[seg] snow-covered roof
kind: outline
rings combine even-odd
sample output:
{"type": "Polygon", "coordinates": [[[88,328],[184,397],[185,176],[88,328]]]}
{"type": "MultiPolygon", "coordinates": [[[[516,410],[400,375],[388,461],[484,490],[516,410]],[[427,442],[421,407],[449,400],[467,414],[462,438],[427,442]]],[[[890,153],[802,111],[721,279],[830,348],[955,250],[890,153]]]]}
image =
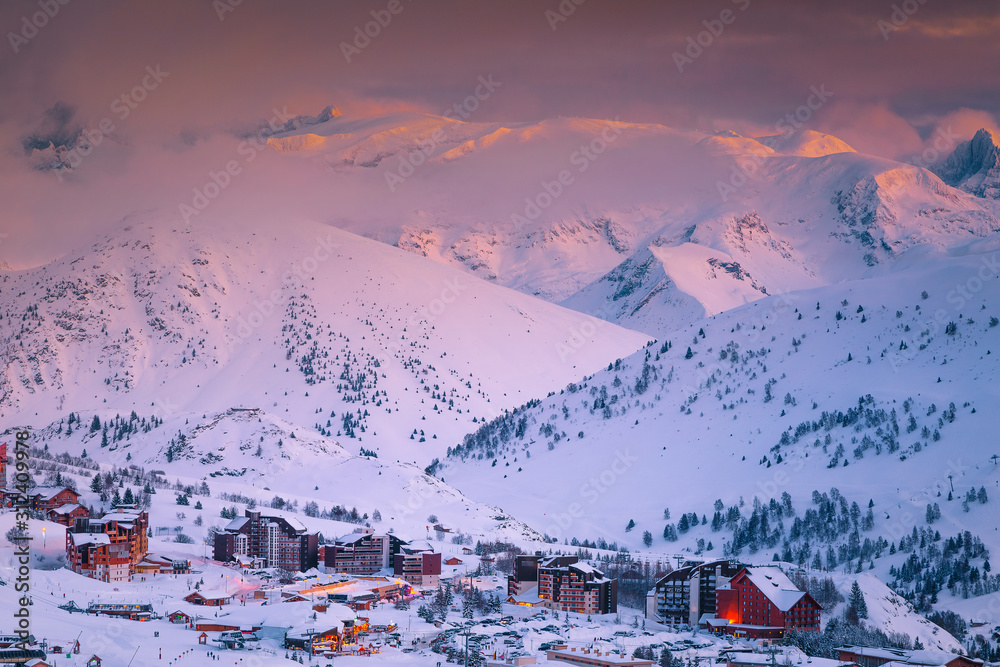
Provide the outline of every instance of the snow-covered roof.
{"type": "Polygon", "coordinates": [[[944,665],[955,659],[956,655],[945,651],[930,649],[908,651],[906,663],[910,665],[944,665]]]}
{"type": "Polygon", "coordinates": [[[835,650],[839,651],[848,652],[858,655],[862,654],[867,657],[883,659],[892,661],[899,660],[905,660],[909,652],[901,649],[849,646],[845,647],[840,647],[835,650]]]}
{"type": "Polygon", "coordinates": [[[528,591],[519,595],[513,596],[514,603],[525,604],[529,604],[533,605],[542,603],[543,598],[539,597],[536,586],[536,588],[532,588],[528,591]]]}
{"type": "Polygon", "coordinates": [[[706,624],[712,627],[721,627],[729,624],[729,620],[724,618],[717,618],[713,615],[715,614],[703,613],[699,620],[699,624],[706,624]]]}
{"type": "Polygon", "coordinates": [[[107,534],[101,533],[75,533],[69,532],[68,534],[73,542],[74,545],[79,546],[94,544],[95,545],[103,545],[111,543],[110,538],[107,534]]]}
{"type": "MultiPolygon", "coordinates": [[[[73,490],[68,487],[63,486],[59,487],[41,486],[40,487],[36,487],[31,490],[28,495],[32,497],[39,496],[45,499],[49,499],[53,497],[64,490],[73,490]]],[[[73,491],[76,495],[80,495],[77,492],[73,491]]]]}
{"type": "Polygon", "coordinates": [[[426,540],[414,540],[416,541],[409,542],[406,549],[411,552],[419,552],[421,551],[434,552],[434,548],[432,544],[426,540]]]}
{"type": "Polygon", "coordinates": [[[198,595],[204,599],[209,600],[213,600],[228,599],[232,597],[230,594],[222,591],[195,591],[187,597],[198,595]]]}
{"type": "MultiPolygon", "coordinates": [[[[229,625],[291,628],[301,623],[312,622],[317,627],[352,620],[357,616],[350,608],[339,604],[329,604],[326,612],[317,612],[317,620],[311,621],[313,611],[311,601],[282,603],[257,606],[235,606],[225,607],[225,612],[220,611],[218,620],[229,625]]],[[[204,606],[195,613],[204,614],[204,606]]]]}
{"type": "Polygon", "coordinates": [[[934,667],[944,665],[956,658],[956,654],[934,649],[910,650],[851,646],[837,648],[836,650],[874,658],[889,660],[884,664],[896,667],[919,665],[923,667],[934,667]]]}
{"type": "MultiPolygon", "coordinates": [[[[790,649],[778,653],[773,659],[778,665],[788,665],[806,667],[839,667],[850,664],[839,660],[809,656],[797,649],[790,649]]],[[[770,653],[758,653],[741,651],[728,653],[729,662],[745,665],[772,665],[772,657],[770,653]]]]}
{"type": "Polygon", "coordinates": [[[54,508],[50,511],[55,514],[69,514],[75,510],[81,507],[79,504],[72,503],[68,504],[65,504],[56,508],[54,508]]]}
{"type": "Polygon", "coordinates": [[[289,638],[302,639],[309,638],[317,634],[324,635],[331,632],[342,633],[342,628],[340,623],[323,625],[317,625],[317,621],[309,621],[309,622],[297,625],[288,630],[286,636],[289,638]]]}
{"type": "Polygon", "coordinates": [[[635,658],[630,655],[621,655],[616,653],[601,651],[592,651],[584,649],[578,650],[575,647],[571,648],[554,648],[546,651],[548,656],[557,660],[575,662],[570,656],[574,657],[578,659],[586,657],[591,663],[601,663],[609,665],[621,664],[623,665],[646,664],[652,663],[653,661],[635,658]]]}
{"type": "Polygon", "coordinates": [[[338,544],[353,544],[367,537],[371,537],[371,534],[357,533],[349,533],[338,538],[334,541],[338,544]]]}
{"type": "Polygon", "coordinates": [[[240,517],[233,519],[225,526],[224,530],[229,531],[238,531],[249,521],[249,517],[240,517]]]}
{"type": "Polygon", "coordinates": [[[576,569],[578,571],[586,573],[593,574],[597,576],[603,577],[603,573],[596,568],[586,563],[581,562],[577,562],[568,566],[572,569],[576,569]]]}
{"type": "Polygon", "coordinates": [[[306,526],[302,522],[296,518],[292,517],[282,517],[285,521],[291,525],[296,531],[303,532],[307,530],[306,526]]]}
{"type": "Polygon", "coordinates": [[[140,514],[136,512],[128,512],[116,511],[114,512],[109,512],[102,517],[97,519],[91,519],[91,524],[104,524],[113,521],[123,524],[130,523],[136,521],[140,518],[140,514]]]}
{"type": "Polygon", "coordinates": [[[797,588],[779,568],[772,566],[746,568],[747,576],[762,593],[782,612],[786,612],[806,594],[797,588]]]}
{"type": "Polygon", "coordinates": [[[173,559],[152,552],[148,552],[144,558],[144,560],[152,562],[156,562],[169,564],[173,563],[173,559]]]}

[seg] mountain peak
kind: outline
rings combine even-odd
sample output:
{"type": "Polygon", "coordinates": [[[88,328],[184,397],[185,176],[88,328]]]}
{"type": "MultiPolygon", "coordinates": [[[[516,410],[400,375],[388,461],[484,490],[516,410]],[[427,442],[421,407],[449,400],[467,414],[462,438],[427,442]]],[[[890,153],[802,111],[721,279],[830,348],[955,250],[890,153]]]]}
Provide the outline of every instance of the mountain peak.
{"type": "Polygon", "coordinates": [[[1000,199],[1000,139],[994,131],[983,128],[978,130],[971,140],[959,144],[948,158],[933,169],[945,183],[979,197],[995,199],[1000,199]]]}

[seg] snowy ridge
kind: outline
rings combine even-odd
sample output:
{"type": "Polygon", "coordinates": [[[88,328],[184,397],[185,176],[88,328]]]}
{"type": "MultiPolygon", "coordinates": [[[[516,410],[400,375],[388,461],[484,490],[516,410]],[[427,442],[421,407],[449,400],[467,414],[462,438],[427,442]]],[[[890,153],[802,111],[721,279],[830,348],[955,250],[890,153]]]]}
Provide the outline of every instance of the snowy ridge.
{"type": "MultiPolygon", "coordinates": [[[[996,243],[958,258],[929,260],[886,276],[766,298],[680,328],[668,338],[571,386],[538,406],[513,413],[505,422],[517,427],[506,432],[499,421],[456,446],[441,473],[460,488],[476,488],[482,497],[497,500],[534,525],[557,538],[607,535],[619,540],[630,516],[638,523],[633,546],[645,528],[658,537],[663,528],[659,505],[705,514],[717,496],[729,505],[741,496],[758,495],[765,501],[787,490],[795,498],[808,497],[811,489],[831,484],[859,502],[875,499],[875,525],[893,525],[901,511],[918,516],[948,483],[941,470],[953,475],[956,490],[998,485],[987,434],[997,425],[985,405],[997,396],[991,378],[1000,341],[1000,294],[993,279],[967,298],[942,286],[959,285],[996,264],[996,243]],[[551,501],[541,508],[528,498],[543,479],[552,492],[551,501]],[[553,489],[548,470],[572,471],[565,485],[553,489]],[[670,484],[670,470],[684,470],[684,484],[670,484]],[[566,521],[567,507],[582,506],[582,513],[566,521]],[[900,475],[891,486],[874,482],[900,475]],[[650,507],[650,489],[658,500],[650,507]]],[[[1000,547],[993,529],[982,536],[1000,547]]]]}
{"type": "Polygon", "coordinates": [[[355,446],[427,462],[479,420],[543,395],[641,346],[648,338],[516,292],[484,283],[455,270],[325,225],[286,224],[284,237],[263,238],[264,232],[219,229],[155,231],[145,224],[124,227],[121,234],[40,269],[4,275],[0,337],[5,362],[0,384],[6,418],[40,425],[64,417],[69,410],[100,410],[106,401],[125,411],[148,412],[151,405],[161,413],[221,411],[240,404],[277,413],[304,428],[357,441],[355,446]],[[479,354],[485,346],[497,354],[479,354]]]}
{"type": "Polygon", "coordinates": [[[984,128],[979,130],[971,140],[960,143],[946,160],[934,168],[935,172],[948,184],[979,197],[995,199],[1000,198],[1000,144],[994,132],[984,128]]]}

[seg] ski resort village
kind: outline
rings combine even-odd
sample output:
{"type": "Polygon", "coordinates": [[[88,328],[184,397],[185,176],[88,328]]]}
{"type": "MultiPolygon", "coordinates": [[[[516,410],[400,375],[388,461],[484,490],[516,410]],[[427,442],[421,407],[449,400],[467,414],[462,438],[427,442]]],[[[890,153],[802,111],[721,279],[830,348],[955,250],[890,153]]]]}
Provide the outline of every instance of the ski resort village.
{"type": "Polygon", "coordinates": [[[3,0],[0,16],[0,362],[0,666],[55,667],[1000,667],[1000,3],[977,0],[701,0],[483,0],[288,2],[277,0],[3,0]]]}

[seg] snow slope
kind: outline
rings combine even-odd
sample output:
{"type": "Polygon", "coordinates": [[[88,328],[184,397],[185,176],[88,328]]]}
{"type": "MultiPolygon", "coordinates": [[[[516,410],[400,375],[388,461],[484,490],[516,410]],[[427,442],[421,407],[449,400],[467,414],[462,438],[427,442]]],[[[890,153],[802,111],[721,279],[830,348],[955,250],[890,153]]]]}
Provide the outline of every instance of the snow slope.
{"type": "MultiPolygon", "coordinates": [[[[813,490],[834,487],[863,507],[872,499],[876,534],[909,529],[923,520],[923,508],[953,484],[957,495],[981,486],[1000,496],[1000,471],[990,459],[994,452],[997,356],[991,350],[1000,347],[1000,291],[997,287],[999,241],[973,243],[945,258],[915,251],[903,256],[894,271],[878,277],[769,297],[678,328],[667,338],[529,408],[467,438],[440,471],[451,482],[505,508],[556,539],[604,537],[639,550],[644,529],[656,536],[655,551],[691,548],[696,537],[714,540],[717,550],[726,538],[702,527],[678,545],[662,542],[663,509],[708,516],[717,497],[727,506],[757,497],[765,503],[787,491],[797,503],[808,503],[813,490]],[[545,487],[546,502],[538,503],[537,489],[545,487]],[[628,520],[636,520],[636,529],[626,534],[628,520]]],[[[995,550],[1000,543],[990,508],[974,508],[965,516],[955,503],[942,503],[950,528],[974,530],[995,550]]]]}
{"type": "Polygon", "coordinates": [[[247,224],[168,229],[148,221],[125,224],[119,233],[42,268],[4,274],[0,288],[3,371],[0,381],[3,415],[8,422],[42,427],[75,411],[139,412],[199,419],[204,414],[239,407],[260,408],[302,428],[349,440],[354,454],[362,447],[389,456],[427,462],[481,419],[538,397],[639,348],[648,338],[508,289],[488,284],[462,272],[322,224],[287,222],[278,233],[247,224]]]}

